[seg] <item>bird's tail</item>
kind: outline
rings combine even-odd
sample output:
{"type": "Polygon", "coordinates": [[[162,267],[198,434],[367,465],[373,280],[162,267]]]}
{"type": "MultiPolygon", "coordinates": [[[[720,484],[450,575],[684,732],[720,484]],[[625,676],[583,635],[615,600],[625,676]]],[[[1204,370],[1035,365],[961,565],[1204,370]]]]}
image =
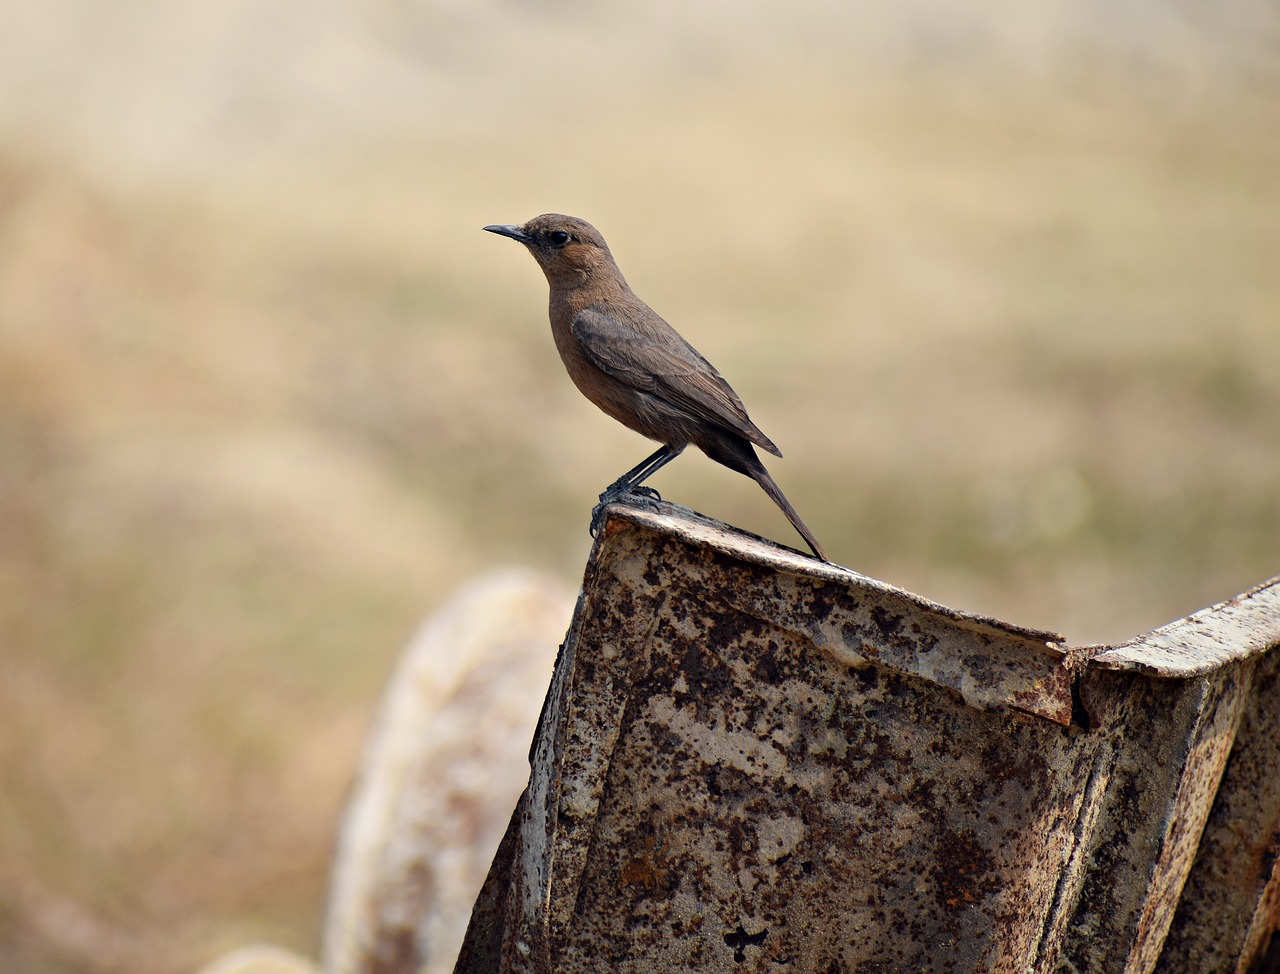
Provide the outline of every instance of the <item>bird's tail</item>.
{"type": "Polygon", "coordinates": [[[726,435],[711,442],[698,444],[711,458],[755,480],[775,503],[806,542],[818,559],[825,562],[829,561],[821,545],[770,475],[756,454],[750,442],[739,436],[726,435]]]}
{"type": "Polygon", "coordinates": [[[821,545],[762,464],[757,461],[757,469],[748,474],[754,478],[777,505],[806,542],[818,559],[825,562],[829,561],[821,545]]]}

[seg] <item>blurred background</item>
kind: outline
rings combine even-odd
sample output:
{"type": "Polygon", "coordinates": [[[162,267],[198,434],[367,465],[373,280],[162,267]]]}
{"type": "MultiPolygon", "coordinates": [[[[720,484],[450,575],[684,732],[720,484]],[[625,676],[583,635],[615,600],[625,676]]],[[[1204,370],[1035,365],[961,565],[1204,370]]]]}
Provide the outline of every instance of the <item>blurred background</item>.
{"type": "MultiPolygon", "coordinates": [[[[1280,14],[1273,2],[929,3],[651,3],[631,9],[581,0],[360,2],[0,0],[0,968],[11,974],[186,971],[251,938],[314,952],[334,828],[381,685],[419,620],[468,577],[500,564],[528,564],[576,585],[588,550],[587,518],[598,491],[652,448],[596,411],[569,384],[549,338],[542,274],[519,246],[479,230],[557,209],[597,223],[636,290],[718,365],[786,456],[770,469],[837,562],[951,605],[1065,633],[1072,643],[1120,640],[1230,596],[1280,571],[1280,14]]],[[[794,546],[802,544],[757,486],[691,453],[654,480],[667,498],[794,546]]]]}

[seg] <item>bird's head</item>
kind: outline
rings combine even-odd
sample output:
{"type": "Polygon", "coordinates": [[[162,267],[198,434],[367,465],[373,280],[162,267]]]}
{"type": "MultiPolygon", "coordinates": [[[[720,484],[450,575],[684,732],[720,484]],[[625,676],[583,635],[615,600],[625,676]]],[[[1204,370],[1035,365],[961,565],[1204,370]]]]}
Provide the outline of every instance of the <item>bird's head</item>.
{"type": "Polygon", "coordinates": [[[489,225],[484,230],[509,237],[525,245],[540,265],[552,286],[577,287],[602,274],[622,279],[603,236],[590,224],[578,218],[557,214],[542,214],[521,225],[489,225]]]}

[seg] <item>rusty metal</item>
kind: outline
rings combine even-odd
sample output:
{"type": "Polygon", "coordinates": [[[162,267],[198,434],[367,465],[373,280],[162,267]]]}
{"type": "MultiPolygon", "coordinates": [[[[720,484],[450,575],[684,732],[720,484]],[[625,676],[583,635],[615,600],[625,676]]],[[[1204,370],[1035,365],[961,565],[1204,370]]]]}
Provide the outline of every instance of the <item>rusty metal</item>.
{"type": "Polygon", "coordinates": [[[1241,972],[1262,958],[1271,940],[1270,972],[1280,971],[1280,877],[1280,653],[1273,651],[1256,662],[1236,737],[1212,809],[1156,971],[1165,974],[1188,971],[1210,974],[1241,972]]]}
{"type": "Polygon", "coordinates": [[[1280,582],[1120,646],[1070,649],[1061,637],[958,612],[837,567],[824,565],[667,504],[645,510],[615,504],[590,559],[575,617],[559,658],[534,745],[531,779],[480,897],[457,972],[699,971],[890,972],[1244,972],[1262,957],[1277,926],[1280,769],[1277,750],[1280,582]]]}

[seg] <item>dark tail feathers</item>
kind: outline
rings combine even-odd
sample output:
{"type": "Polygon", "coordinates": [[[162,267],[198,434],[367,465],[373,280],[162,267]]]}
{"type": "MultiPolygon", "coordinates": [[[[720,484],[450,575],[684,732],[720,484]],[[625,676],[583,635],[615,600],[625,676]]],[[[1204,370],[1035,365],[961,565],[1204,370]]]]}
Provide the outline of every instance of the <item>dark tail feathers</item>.
{"type": "Polygon", "coordinates": [[[780,489],[757,456],[751,443],[744,438],[725,431],[719,431],[723,434],[708,442],[698,442],[698,446],[712,459],[755,480],[776,504],[803,538],[818,559],[824,562],[829,561],[821,545],[780,489]]]}

